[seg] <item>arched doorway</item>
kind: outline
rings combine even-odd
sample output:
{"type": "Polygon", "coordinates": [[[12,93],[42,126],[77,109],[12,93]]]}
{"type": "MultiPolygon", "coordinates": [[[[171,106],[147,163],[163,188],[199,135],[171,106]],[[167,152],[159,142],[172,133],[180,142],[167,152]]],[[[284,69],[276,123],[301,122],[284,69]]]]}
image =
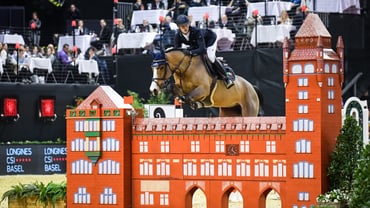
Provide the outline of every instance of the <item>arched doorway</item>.
{"type": "Polygon", "coordinates": [[[240,192],[236,189],[232,187],[226,191],[222,197],[222,208],[243,208],[243,198],[240,192]]]}
{"type": "Polygon", "coordinates": [[[200,188],[196,187],[194,187],[187,193],[185,201],[185,207],[188,208],[207,208],[207,199],[205,193],[200,188]]]}
{"type": "Polygon", "coordinates": [[[279,193],[277,192],[273,189],[267,189],[261,196],[259,200],[259,208],[281,208],[282,206],[281,199],[279,193]]]}

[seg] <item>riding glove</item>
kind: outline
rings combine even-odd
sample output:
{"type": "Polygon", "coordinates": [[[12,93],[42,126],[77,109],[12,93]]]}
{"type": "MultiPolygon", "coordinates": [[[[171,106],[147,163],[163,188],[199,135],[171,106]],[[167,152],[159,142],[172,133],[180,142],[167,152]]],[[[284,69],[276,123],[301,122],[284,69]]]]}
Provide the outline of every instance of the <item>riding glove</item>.
{"type": "Polygon", "coordinates": [[[185,50],[183,51],[185,55],[189,55],[192,56],[193,55],[191,51],[189,50],[185,50]]]}

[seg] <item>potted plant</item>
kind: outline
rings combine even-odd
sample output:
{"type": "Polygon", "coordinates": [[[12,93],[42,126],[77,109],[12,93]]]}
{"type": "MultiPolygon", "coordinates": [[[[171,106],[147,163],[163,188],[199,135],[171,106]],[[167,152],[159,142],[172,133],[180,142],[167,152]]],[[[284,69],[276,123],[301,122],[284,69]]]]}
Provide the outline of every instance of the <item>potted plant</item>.
{"type": "Polygon", "coordinates": [[[51,182],[46,185],[43,183],[36,182],[31,184],[20,184],[12,186],[10,190],[6,191],[3,195],[1,201],[8,199],[8,207],[11,208],[62,208],[66,207],[65,203],[66,199],[66,183],[64,182],[58,184],[51,182]]]}

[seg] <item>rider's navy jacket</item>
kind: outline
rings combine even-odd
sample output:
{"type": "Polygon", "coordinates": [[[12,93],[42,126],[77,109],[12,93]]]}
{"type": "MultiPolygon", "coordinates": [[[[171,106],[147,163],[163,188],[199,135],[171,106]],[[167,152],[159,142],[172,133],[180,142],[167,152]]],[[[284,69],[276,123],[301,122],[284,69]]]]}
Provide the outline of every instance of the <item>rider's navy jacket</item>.
{"type": "Polygon", "coordinates": [[[175,39],[175,48],[181,48],[182,43],[189,45],[189,49],[193,55],[205,54],[206,52],[206,48],[214,44],[217,38],[217,34],[212,31],[208,29],[200,29],[190,26],[189,29],[189,33],[190,33],[189,37],[189,41],[188,42],[179,29],[177,33],[176,32],[175,39]]]}

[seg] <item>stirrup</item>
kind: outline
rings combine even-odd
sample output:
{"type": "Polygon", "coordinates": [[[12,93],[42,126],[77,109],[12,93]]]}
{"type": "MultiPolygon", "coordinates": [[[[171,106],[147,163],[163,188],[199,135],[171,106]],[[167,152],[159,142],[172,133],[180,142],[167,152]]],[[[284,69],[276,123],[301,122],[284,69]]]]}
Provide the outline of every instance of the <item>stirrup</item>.
{"type": "Polygon", "coordinates": [[[227,79],[224,80],[225,85],[227,89],[232,88],[230,87],[234,86],[234,82],[231,80],[227,78],[227,79]]]}

